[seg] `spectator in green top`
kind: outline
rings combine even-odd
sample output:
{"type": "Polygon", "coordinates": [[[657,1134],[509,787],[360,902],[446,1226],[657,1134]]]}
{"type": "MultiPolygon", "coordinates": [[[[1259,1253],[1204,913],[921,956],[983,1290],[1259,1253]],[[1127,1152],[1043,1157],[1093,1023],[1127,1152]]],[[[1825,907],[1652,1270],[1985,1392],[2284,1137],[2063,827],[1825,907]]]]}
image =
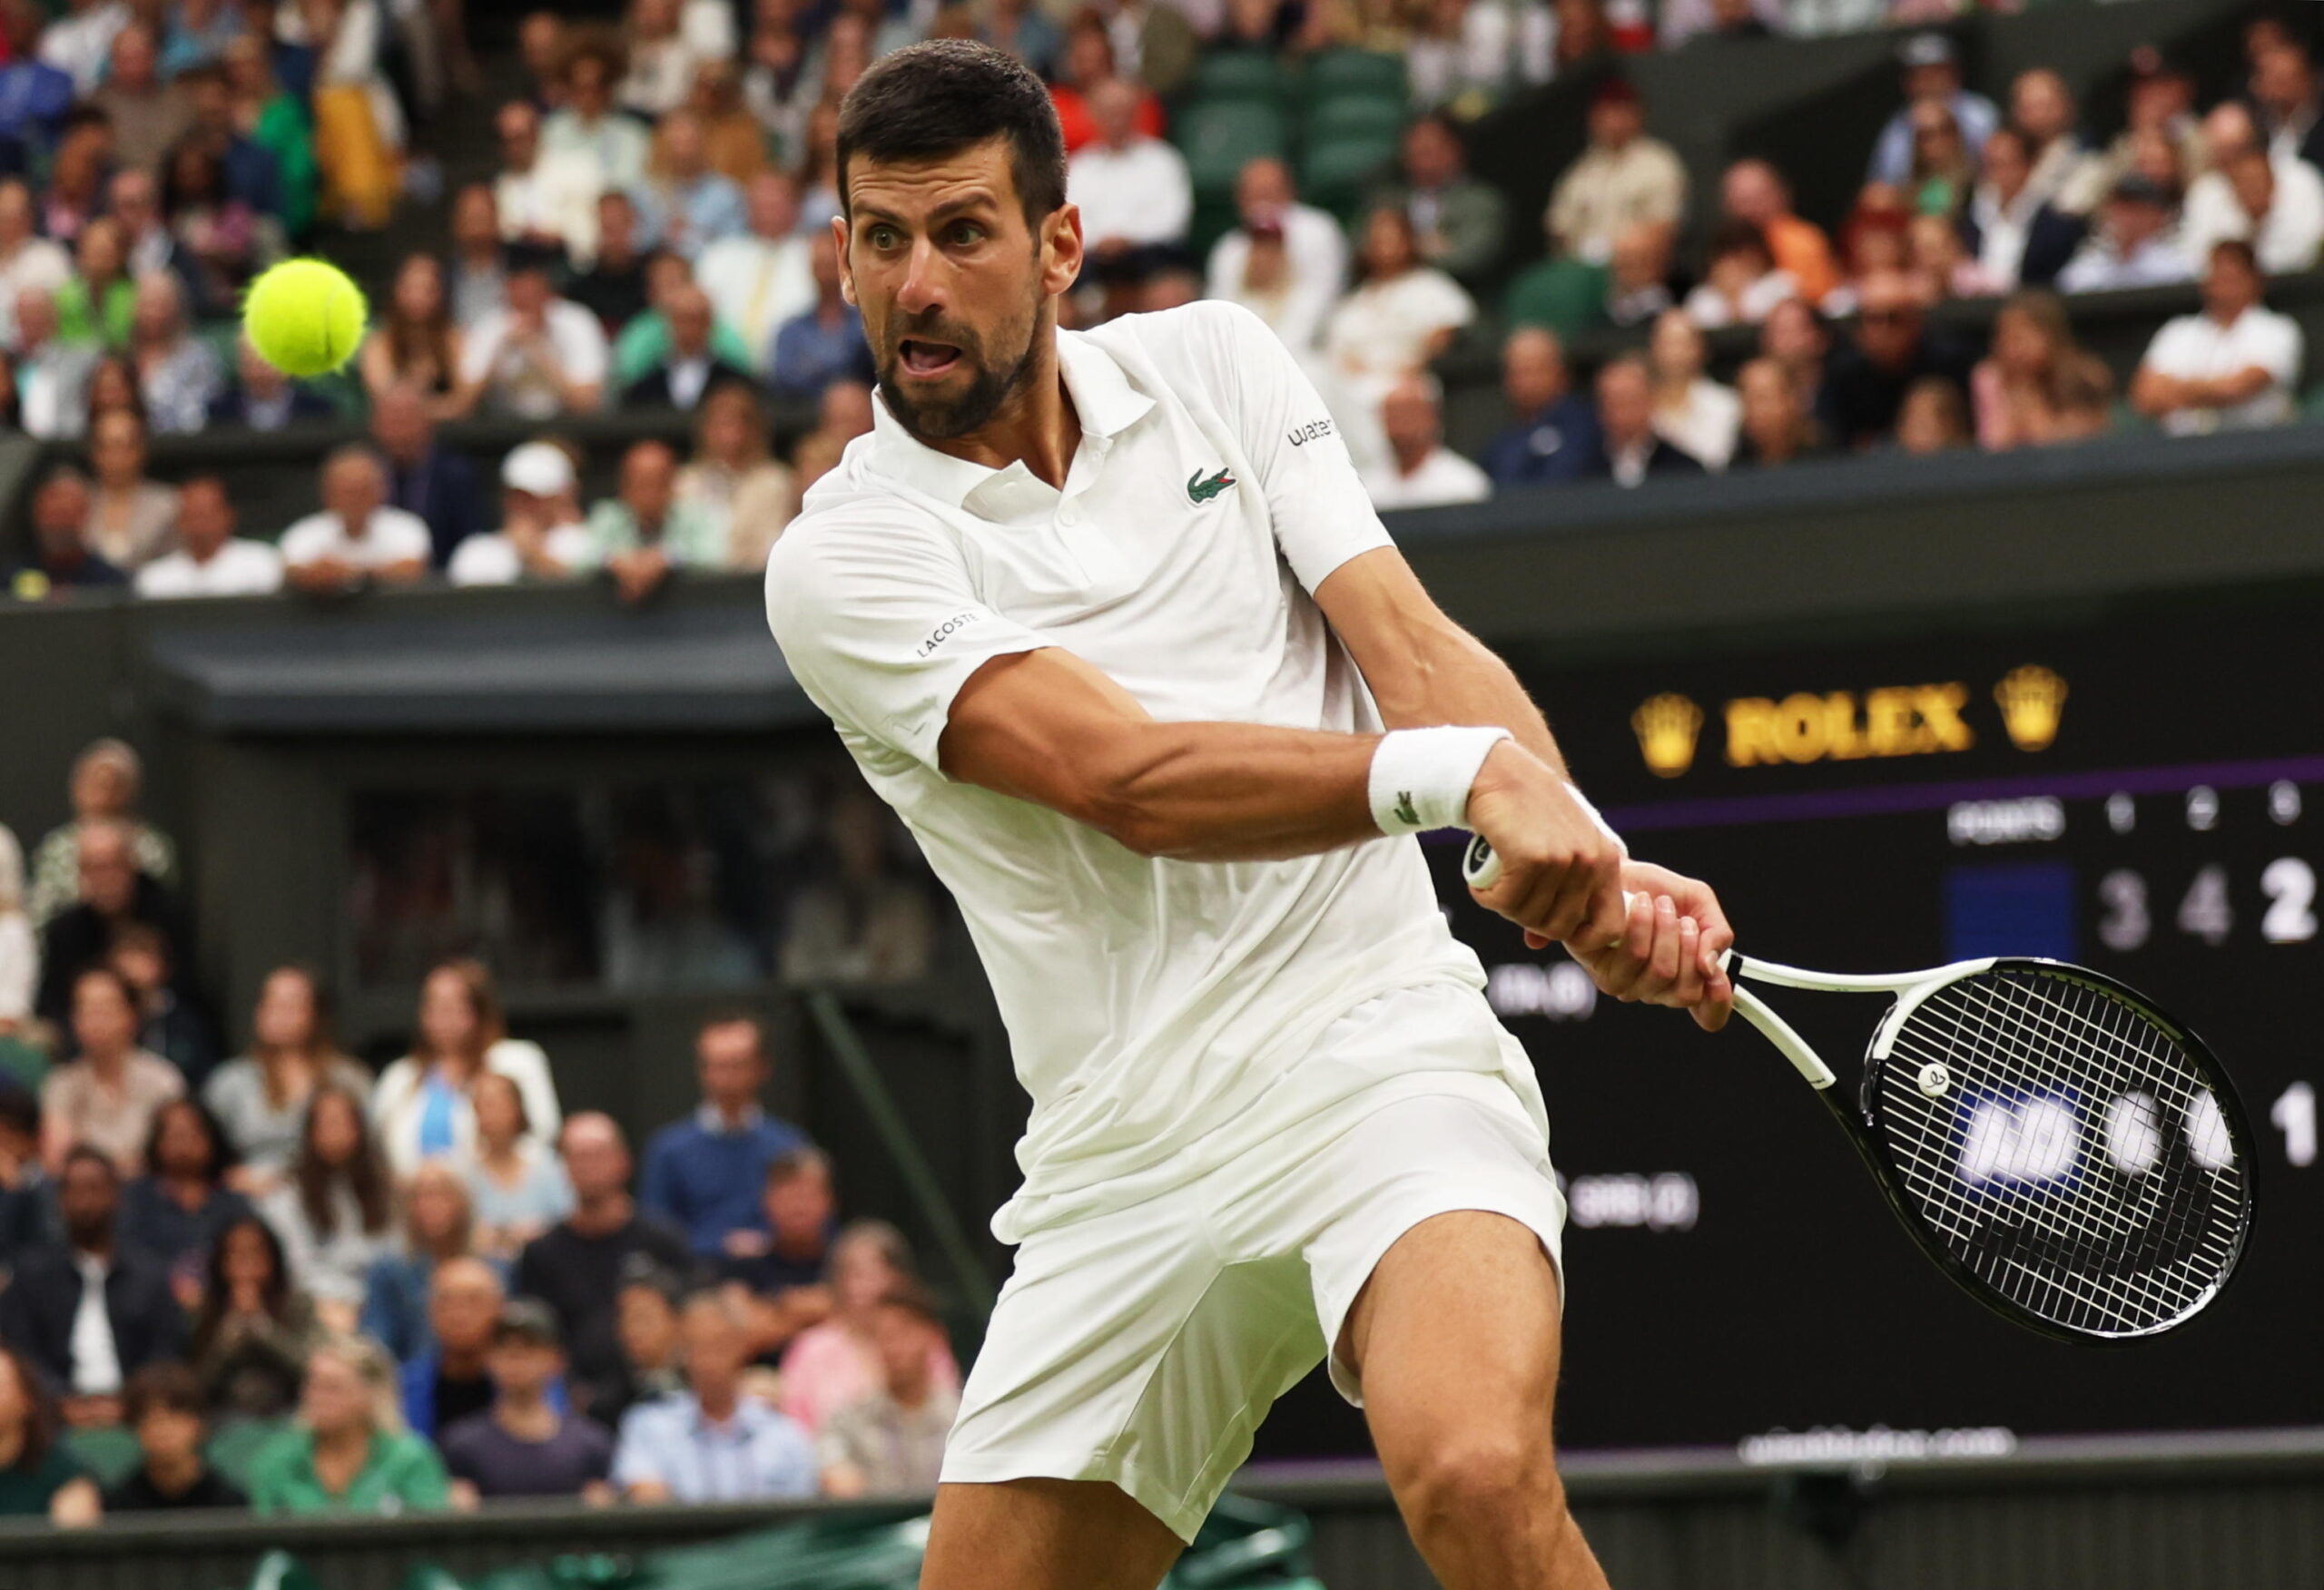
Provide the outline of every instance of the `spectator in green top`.
{"type": "Polygon", "coordinates": [[[96,1485],[57,1443],[58,1422],[54,1406],[24,1358],[14,1348],[0,1346],[0,1518],[46,1516],[61,1526],[94,1524],[102,1510],[96,1485]]]}
{"type": "MultiPolygon", "coordinates": [[[[294,240],[304,234],[314,220],[320,182],[313,132],[307,111],[274,78],[270,42],[254,30],[229,42],[222,57],[231,92],[233,131],[274,156],[277,179],[276,213],[287,234],[294,240]]],[[[199,92],[195,101],[197,124],[205,124],[199,92]]]]}
{"type": "Polygon", "coordinates": [[[128,270],[126,233],[120,222],[108,215],[91,220],[82,231],[75,250],[76,274],[55,293],[60,339],[68,344],[121,349],[129,344],[135,316],[135,288],[128,270]]]}
{"type": "Polygon", "coordinates": [[[309,1359],[297,1427],[265,1445],[251,1464],[251,1505],[261,1515],[309,1515],[334,1512],[380,1514],[440,1510],[449,1506],[448,1477],[434,1448],[404,1428],[398,1409],[397,1375],[392,1362],[377,1344],[360,1337],[338,1337],[317,1345],[309,1359]]]}
{"type": "Polygon", "coordinates": [[[676,499],[677,458],[666,443],[646,439],[632,446],[624,456],[616,496],[597,503],[586,522],[595,560],[608,569],[624,601],[637,604],[654,594],[675,568],[716,569],[724,566],[724,537],[715,519],[698,504],[676,499]]]}

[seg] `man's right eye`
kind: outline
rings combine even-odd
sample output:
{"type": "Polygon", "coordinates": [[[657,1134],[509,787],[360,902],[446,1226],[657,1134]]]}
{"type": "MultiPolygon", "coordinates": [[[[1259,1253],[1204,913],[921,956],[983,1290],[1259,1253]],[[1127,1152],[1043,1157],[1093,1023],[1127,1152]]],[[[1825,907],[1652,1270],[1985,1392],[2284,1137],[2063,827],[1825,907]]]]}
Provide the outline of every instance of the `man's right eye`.
{"type": "Polygon", "coordinates": [[[880,223],[872,227],[867,233],[867,240],[873,248],[883,250],[893,247],[898,238],[896,228],[880,223]]]}

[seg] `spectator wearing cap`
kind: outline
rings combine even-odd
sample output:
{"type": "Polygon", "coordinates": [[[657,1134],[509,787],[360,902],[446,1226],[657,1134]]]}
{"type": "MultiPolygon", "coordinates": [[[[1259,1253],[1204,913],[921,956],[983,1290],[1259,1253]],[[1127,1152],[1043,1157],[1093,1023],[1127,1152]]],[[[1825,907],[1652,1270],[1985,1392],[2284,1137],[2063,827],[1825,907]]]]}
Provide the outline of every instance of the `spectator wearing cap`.
{"type": "Polygon", "coordinates": [[[633,407],[670,407],[691,412],[715,388],[731,383],[753,385],[753,372],[723,358],[714,343],[716,323],[711,298],[700,288],[688,281],[669,292],[661,309],[669,330],[667,344],[654,367],[627,384],[623,394],[625,405],[633,407]]]}
{"type": "Polygon", "coordinates": [[[1722,177],[1720,194],[1723,216],[1755,229],[1762,239],[1776,270],[1790,277],[1798,293],[1816,303],[1841,283],[1840,272],[1829,239],[1822,229],[1795,213],[1789,186],[1768,162],[1754,158],[1735,162],[1722,177]]]}
{"type": "Polygon", "coordinates": [[[2324,92],[2320,93],[2315,67],[2306,46],[2288,39],[2263,46],[2252,54],[2249,96],[2264,136],[2268,153],[2280,163],[2299,161],[2324,167],[2324,92]]]}
{"type": "Polygon", "coordinates": [[[615,1320],[625,1263],[634,1254],[676,1277],[691,1274],[694,1261],[683,1234],[640,1214],[629,1192],[631,1159],[620,1129],[606,1114],[586,1111],[565,1121],[560,1146],[576,1200],[571,1214],[526,1247],[517,1262],[514,1290],[546,1301],[555,1311],[570,1355],[575,1404],[584,1412],[596,1413],[619,1401],[626,1378],[615,1320]]]}
{"type": "Polygon", "coordinates": [[[494,1392],[490,1408],[447,1427],[439,1439],[456,1507],[471,1507],[481,1498],[576,1497],[593,1506],[607,1505],[616,1498],[610,1482],[614,1439],[603,1425],[566,1411],[561,1389],[566,1363],[554,1310],[537,1300],[518,1297],[501,1308],[485,1359],[494,1392]]]}
{"type": "Polygon", "coordinates": [[[1639,486],[1650,477],[1660,476],[1699,476],[1705,473],[1703,463],[1659,435],[1654,428],[1653,375],[1646,358],[1632,355],[1615,358],[1601,368],[1596,382],[1600,447],[1593,473],[1626,488],[1639,486]]]}
{"type": "Polygon", "coordinates": [[[1375,507],[1382,511],[1478,502],[1490,498],[1493,484],[1482,469],[1442,445],[1441,388],[1433,375],[1417,370],[1392,384],[1381,403],[1381,422],[1387,456],[1362,472],[1363,482],[1375,507]]]}
{"type": "Polygon", "coordinates": [[[438,446],[427,397],[416,387],[397,383],[374,396],[369,433],[387,467],[389,505],[419,518],[428,529],[431,546],[430,562],[438,568],[448,565],[459,545],[478,530],[478,482],[468,461],[458,452],[438,446]]]}
{"type": "Polygon", "coordinates": [[[324,461],[321,482],[322,509],[289,525],[279,543],[290,586],[316,595],[342,592],[369,584],[409,584],[426,577],[433,546],[428,525],[416,514],[388,505],[389,471],[379,455],[367,447],[352,445],[335,449],[324,461]]]}
{"type": "Polygon", "coordinates": [[[2195,270],[2179,238],[2173,196],[2147,177],[2135,172],[2118,181],[2109,196],[2098,227],[2060,272],[2055,285],[2064,292],[2076,293],[2179,283],[2191,280],[2195,270]]]}
{"type": "Polygon", "coordinates": [[[1515,418],[1488,444],[1482,459],[1495,487],[1550,484],[1583,477],[1593,470],[1599,452],[1598,418],[1588,402],[1572,393],[1562,347],[1555,334],[1544,328],[1522,328],[1512,333],[1503,347],[1503,391],[1515,418]]]}
{"type": "Polygon", "coordinates": [[[838,1499],[931,1494],[939,1478],[945,1441],[959,1408],[959,1393],[938,1383],[931,1368],[946,1342],[942,1323],[921,1287],[909,1283],[890,1289],[874,1306],[870,1323],[871,1342],[881,1373],[878,1387],[834,1411],[819,1434],[817,1443],[824,1494],[838,1499]]]}
{"type": "Polygon", "coordinates": [[[2132,405],[2173,437],[2287,423],[2294,415],[2293,395],[2304,358],[2304,337],[2297,322],[2263,306],[2264,282],[2250,243],[2231,240],[2214,244],[2202,283],[2203,310],[2166,322],[2150,345],[2129,390],[2132,405]]]}
{"type": "Polygon", "coordinates": [[[702,1102],[692,1116],[656,1131],[647,1146],[639,1201],[645,1212],[684,1232],[699,1255],[743,1254],[763,1251],[768,1236],[761,1208],[768,1168],[777,1158],[809,1146],[805,1135],[794,1125],[767,1114],[758,1101],[771,1076],[763,1025],[757,1017],[740,1012],[712,1016],[697,1031],[695,1064],[702,1102]]]}
{"type": "Polygon", "coordinates": [[[126,586],[130,576],[88,545],[86,531],[92,496],[86,476],[70,466],[58,465],[44,476],[31,502],[32,558],[9,573],[6,592],[19,601],[41,601],[63,592],[126,586]]]}
{"type": "Polygon", "coordinates": [[[733,1300],[716,1291],[690,1297],[681,1313],[685,1391],[632,1408],[623,1417],[612,1477],[631,1500],[643,1503],[739,1501],[812,1497],[819,1485],[813,1443],[797,1423],[743,1390],[743,1373],[750,1359],[746,1320],[733,1300]]]}
{"type": "Polygon", "coordinates": [[[1367,195],[1366,211],[1386,206],[1401,210],[1411,223],[1415,250],[1422,261],[1467,284],[1490,274],[1503,252],[1507,229],[1507,204],[1501,191],[1467,172],[1464,143],[1453,122],[1441,112],[1432,112],[1416,118],[1404,131],[1400,147],[1400,179],[1367,195]]]}
{"type": "Polygon", "coordinates": [[[208,1463],[202,1451],[208,1428],[202,1381],[188,1366],[173,1360],[149,1363],[128,1378],[122,1399],[124,1423],[136,1438],[140,1458],[137,1467],[104,1493],[103,1505],[107,1514],[248,1507],[248,1498],[208,1463]]]}
{"type": "Polygon", "coordinates": [[[1910,36],[1898,49],[1905,103],[1885,125],[1876,141],[1867,173],[1867,182],[1902,187],[1912,176],[1915,139],[1914,106],[1928,102],[1939,103],[1950,111],[1966,149],[1978,150],[2002,123],[2002,114],[1991,100],[1965,89],[1957,47],[1942,34],[1925,33],[1910,36]]]}
{"type": "Polygon", "coordinates": [[[842,298],[838,248],[828,229],[817,231],[812,240],[810,264],[817,296],[812,308],[783,323],[777,331],[770,358],[771,384],[776,395],[800,398],[816,398],[830,383],[842,380],[872,381],[876,377],[858,310],[842,298]]]}
{"type": "Polygon", "coordinates": [[[2270,274],[2296,273],[2314,268],[2324,241],[2324,176],[2304,160],[2277,161],[2270,157],[2245,107],[2230,103],[2216,109],[2205,123],[2213,164],[2188,187],[2181,236],[2188,259],[2208,260],[2212,245],[2230,238],[2250,241],[2262,270],[2270,274]]]}
{"type": "Polygon", "coordinates": [[[594,565],[593,544],[578,513],[576,476],[571,456],[557,442],[534,441],[513,449],[502,464],[501,527],[470,535],[455,550],[447,571],[450,582],[458,586],[504,585],[527,581],[554,582],[571,578],[594,565]]]}
{"type": "Polygon", "coordinates": [[[1625,80],[1613,77],[1601,85],[1590,102],[1588,148],[1558,182],[1544,220],[1552,250],[1594,263],[1605,263],[1612,258],[1617,236],[1640,223],[1673,228],[1682,218],[1688,192],[1684,167],[1669,146],[1646,134],[1646,107],[1636,88],[1625,80]]]}
{"type": "Polygon", "coordinates": [[[1237,175],[1236,192],[1238,224],[1215,243],[1206,262],[1206,296],[1239,302],[1261,314],[1285,344],[1299,352],[1313,349],[1327,312],[1344,287],[1347,264],[1347,242],[1337,221],[1327,212],[1299,202],[1289,166],[1277,157],[1263,156],[1247,162],[1237,175]],[[1275,253],[1274,270],[1261,269],[1265,280],[1254,278],[1254,250],[1263,255],[1270,250],[1275,253]]]}
{"type": "Polygon", "coordinates": [[[1137,124],[1140,89],[1118,77],[1096,83],[1088,96],[1098,135],[1072,154],[1068,164],[1068,196],[1079,208],[1091,265],[1101,273],[1134,269],[1142,276],[1154,252],[1182,246],[1192,219],[1192,188],[1186,160],[1172,144],[1141,131],[1137,124]]]}
{"type": "Polygon", "coordinates": [[[481,400],[495,411],[537,423],[565,415],[595,411],[603,402],[610,357],[606,337],[598,319],[587,309],[555,293],[545,264],[524,260],[509,274],[506,306],[487,314],[467,332],[459,375],[464,407],[481,400]]]}
{"type": "Polygon", "coordinates": [[[800,232],[798,183],[791,173],[771,170],[753,176],[743,190],[748,230],[709,244],[696,262],[696,280],[710,296],[719,322],[734,329],[751,353],[754,372],[764,376],[770,365],[776,331],[789,319],[812,309],[817,298],[809,240],[800,232]]]}
{"type": "Polygon", "coordinates": [[[126,1379],[149,1363],[178,1358],[183,1339],[183,1318],[162,1263],[118,1241],[121,1175],[106,1154],[94,1146],[76,1146],[65,1154],[57,1173],[62,1236],[18,1254],[9,1287],[0,1294],[0,1341],[23,1353],[62,1401],[64,1422],[75,1428],[118,1425],[122,1417],[121,1394],[126,1379]]]}
{"type": "Polygon", "coordinates": [[[1965,388],[1971,366],[1967,353],[1947,332],[1928,323],[1925,304],[1913,281],[1900,271],[1881,269],[1866,277],[1861,288],[1856,337],[1829,358],[1818,402],[1818,421],[1837,447],[1861,450],[1890,440],[1905,391],[1923,377],[1936,376],[1965,388]]]}
{"type": "Polygon", "coordinates": [[[2033,187],[2029,141],[2014,127],[2002,127],[1988,137],[1984,147],[1982,172],[1964,217],[1979,269],[1995,290],[2007,291],[2018,286],[2045,287],[2053,283],[2082,243],[2087,228],[2082,220],[2062,211],[2033,187]]]}
{"type": "Polygon", "coordinates": [[[257,353],[246,336],[238,339],[235,378],[211,402],[209,424],[270,434],[291,426],[335,419],[338,412],[330,401],[310,387],[282,373],[257,353]]]}

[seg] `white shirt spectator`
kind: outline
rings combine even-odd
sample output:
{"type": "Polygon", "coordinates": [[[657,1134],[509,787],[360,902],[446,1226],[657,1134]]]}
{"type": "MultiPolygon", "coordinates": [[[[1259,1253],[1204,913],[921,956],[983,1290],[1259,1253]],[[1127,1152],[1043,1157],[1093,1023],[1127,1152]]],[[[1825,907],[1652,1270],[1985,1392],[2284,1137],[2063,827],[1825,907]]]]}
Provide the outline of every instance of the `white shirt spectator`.
{"type": "Polygon", "coordinates": [[[527,172],[504,172],[496,181],[494,191],[503,236],[511,240],[543,232],[561,239],[576,259],[594,260],[597,244],[596,206],[605,184],[597,164],[569,151],[554,154],[542,151],[527,172]]]}
{"type": "Polygon", "coordinates": [[[1119,151],[1098,141],[1087,145],[1068,161],[1068,199],[1081,209],[1084,238],[1093,246],[1110,238],[1141,245],[1170,243],[1184,240],[1192,218],[1192,191],[1186,161],[1173,146],[1157,139],[1137,134],[1119,151]]]}
{"type": "Polygon", "coordinates": [[[1392,457],[1362,473],[1363,483],[1376,510],[1384,511],[1486,501],[1492,495],[1492,480],[1478,465],[1439,445],[1409,475],[1401,471],[1392,457]]]}
{"type": "Polygon", "coordinates": [[[52,240],[34,235],[0,259],[0,347],[15,352],[17,348],[16,304],[21,295],[28,290],[53,294],[74,276],[74,265],[68,251],[52,240]]]}
{"type": "MultiPolygon", "coordinates": [[[[505,534],[496,531],[471,535],[459,542],[447,568],[448,578],[457,586],[507,585],[517,583],[527,571],[516,545],[505,534]]],[[[576,523],[556,526],[544,537],[547,554],[573,573],[587,569],[595,564],[595,544],[585,526],[576,523]]]]}
{"type": "Polygon", "coordinates": [[[279,544],[281,562],[288,568],[331,559],[366,569],[415,561],[425,563],[432,556],[432,541],[426,523],[415,515],[395,506],[381,506],[371,515],[359,536],[350,536],[340,515],[320,511],[293,523],[284,533],[279,544]]]}
{"type": "Polygon", "coordinates": [[[1442,330],[1467,326],[1476,316],[1474,301],[1450,276],[1432,267],[1417,266],[1389,279],[1366,282],[1349,294],[1329,316],[1324,331],[1324,345],[1334,367],[1353,382],[1392,380],[1423,363],[1433,338],[1442,330]]]}
{"type": "Polygon", "coordinates": [[[2207,260],[2216,242],[2231,240],[2250,241],[2263,273],[2288,274],[2312,270],[2324,248],[2324,175],[2302,159],[2271,162],[2276,184],[2266,219],[2255,230],[2250,217],[2243,209],[2225,172],[2208,171],[2190,184],[2185,200],[2181,232],[2186,252],[2191,260],[2207,260]]]}
{"type": "MultiPolygon", "coordinates": [[[[1553,74],[1557,21],[1550,7],[1534,0],[1473,0],[1463,12],[1457,39],[1416,34],[1406,46],[1408,83],[1414,109],[1430,108],[1474,92],[1496,97],[1517,87],[1548,82],[1553,74]]],[[[1771,6],[1777,0],[1759,0],[1771,6]]]]}
{"type": "Polygon", "coordinates": [[[273,594],[282,587],[284,562],[276,547],[253,539],[230,538],[210,559],[197,560],[184,549],[166,555],[139,570],[133,582],[137,594],[149,598],[261,595],[273,594]]]}
{"type": "Polygon", "coordinates": [[[1734,452],[1741,417],[1741,401],[1735,389],[1700,377],[1689,384],[1684,404],[1677,408],[1656,407],[1652,425],[1657,434],[1716,473],[1725,469],[1734,452]]]}
{"type": "Polygon", "coordinates": [[[704,250],[696,264],[695,281],[710,297],[719,321],[733,328],[753,353],[755,368],[762,376],[770,368],[775,334],[785,322],[813,309],[818,296],[812,268],[810,242],[802,235],[771,239],[752,232],[714,241],[704,250]]]}
{"type": "Polygon", "coordinates": [[[104,1396],[118,1393],[123,1384],[122,1367],[107,1308],[106,1289],[110,1266],[103,1258],[86,1252],[74,1252],[74,1261],[84,1282],[70,1334],[69,1350],[72,1360],[71,1389],[74,1394],[104,1396]]]}
{"type": "Polygon", "coordinates": [[[1295,351],[1313,348],[1332,306],[1344,289],[1348,245],[1337,221],[1326,211],[1294,202],[1280,213],[1288,280],[1275,304],[1262,308],[1243,287],[1253,240],[1248,231],[1240,226],[1221,237],[1212,250],[1206,266],[1205,296],[1243,303],[1260,314],[1295,351]]]}
{"type": "Polygon", "coordinates": [[[588,162],[599,176],[603,188],[635,188],[643,179],[650,149],[650,135],[637,119],[614,110],[592,122],[566,108],[553,113],[543,120],[540,136],[541,158],[565,156],[588,162]]]}
{"type": "Polygon", "coordinates": [[[38,59],[73,76],[76,96],[86,96],[101,84],[109,64],[109,55],[114,38],[132,18],[131,7],[122,0],[106,0],[82,12],[52,21],[40,34],[38,59]]]}
{"type": "Polygon", "coordinates": [[[1745,288],[1738,299],[1733,300],[1709,282],[1699,284],[1689,295],[1684,303],[1685,313],[1702,329],[1709,330],[1737,324],[1758,325],[1764,321],[1778,303],[1799,296],[1797,280],[1789,272],[1775,269],[1757,278],[1745,288]]]}
{"type": "Polygon", "coordinates": [[[2063,292],[2075,293],[2182,283],[2194,280],[2197,273],[2193,260],[2175,234],[2166,233],[2151,239],[2127,257],[2119,256],[2102,234],[2092,237],[2060,272],[2056,286],[2063,292]]]}
{"type": "Polygon", "coordinates": [[[2185,436],[2223,429],[2264,427],[2288,422],[2294,415],[2293,391],[2301,371],[2305,341],[2299,324],[2288,317],[2254,305],[2225,327],[2206,313],[2184,316],[2167,321],[2151,344],[2142,364],[2162,375],[2181,379],[2216,379],[2258,367],[2270,376],[2270,386],[2243,403],[2222,408],[2181,408],[2164,414],[2160,422],[2168,435],[2185,436]]]}
{"type": "MultiPolygon", "coordinates": [[[[515,313],[505,307],[486,313],[467,334],[462,350],[462,381],[487,381],[493,404],[510,414],[529,420],[548,420],[563,412],[558,393],[514,339],[517,322],[515,313]]],[[[610,363],[610,349],[604,329],[594,314],[567,299],[552,299],[546,313],[546,333],[551,348],[569,381],[603,386],[610,363]]]]}

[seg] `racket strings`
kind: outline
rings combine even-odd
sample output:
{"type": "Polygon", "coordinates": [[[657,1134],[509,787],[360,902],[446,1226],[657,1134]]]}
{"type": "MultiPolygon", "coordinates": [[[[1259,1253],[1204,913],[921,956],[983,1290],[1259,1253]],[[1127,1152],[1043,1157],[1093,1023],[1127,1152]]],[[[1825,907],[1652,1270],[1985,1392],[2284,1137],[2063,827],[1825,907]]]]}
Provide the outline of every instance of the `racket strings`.
{"type": "Polygon", "coordinates": [[[1879,1126],[1907,1192],[1939,1241],[1974,1275],[2021,1308],[2069,1328],[2105,1336],[2140,1333],[2185,1317],[2216,1291],[2234,1260],[2249,1209],[2243,1173],[2205,1065],[2137,1008],[2087,981],[2023,967],[1996,969],[1949,985],[1922,1003],[1901,1025],[1873,1087],[1879,1126]]]}

